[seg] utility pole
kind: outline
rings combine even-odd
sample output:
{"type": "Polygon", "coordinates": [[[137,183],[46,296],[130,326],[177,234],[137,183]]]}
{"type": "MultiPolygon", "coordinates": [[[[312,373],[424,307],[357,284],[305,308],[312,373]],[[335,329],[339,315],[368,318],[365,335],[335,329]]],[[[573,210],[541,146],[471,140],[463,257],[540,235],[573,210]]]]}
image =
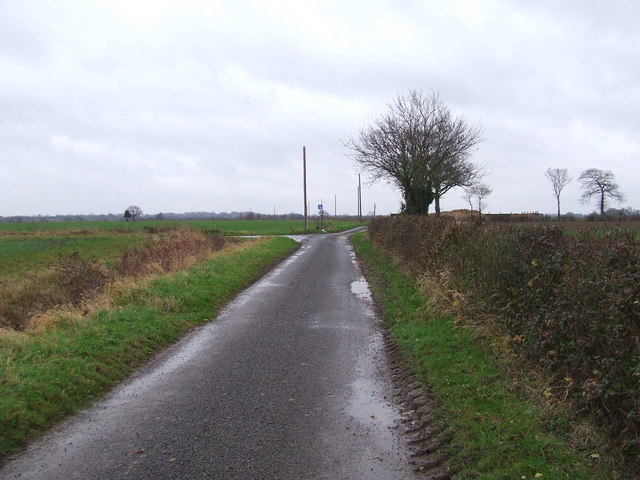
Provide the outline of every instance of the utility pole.
{"type": "Polygon", "coordinates": [[[362,212],[361,193],[361,176],[359,173],[358,196],[358,219],[361,224],[362,221],[362,212]]]}
{"type": "Polygon", "coordinates": [[[308,211],[307,192],[306,169],[306,148],[307,147],[303,146],[303,178],[304,200],[304,227],[305,231],[308,230],[308,211]]]}
{"type": "Polygon", "coordinates": [[[337,194],[334,194],[334,217],[337,218],[337,194]]]}

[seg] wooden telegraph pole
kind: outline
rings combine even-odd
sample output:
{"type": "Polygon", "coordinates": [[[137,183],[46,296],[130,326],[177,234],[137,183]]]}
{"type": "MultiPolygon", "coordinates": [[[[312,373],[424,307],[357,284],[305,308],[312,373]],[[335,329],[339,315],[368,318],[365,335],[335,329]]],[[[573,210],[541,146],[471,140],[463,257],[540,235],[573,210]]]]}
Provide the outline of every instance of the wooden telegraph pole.
{"type": "Polygon", "coordinates": [[[361,193],[361,175],[359,174],[358,194],[358,219],[361,224],[362,221],[362,212],[361,193]]]}
{"type": "Polygon", "coordinates": [[[307,193],[306,170],[306,148],[307,147],[303,146],[303,178],[304,200],[304,227],[305,231],[308,230],[308,210],[307,193]]]}

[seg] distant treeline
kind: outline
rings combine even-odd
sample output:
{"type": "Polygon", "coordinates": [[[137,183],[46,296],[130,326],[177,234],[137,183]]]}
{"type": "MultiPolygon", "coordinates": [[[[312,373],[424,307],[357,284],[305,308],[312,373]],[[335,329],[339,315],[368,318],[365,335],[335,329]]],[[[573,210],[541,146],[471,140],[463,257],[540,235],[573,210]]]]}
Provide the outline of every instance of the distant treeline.
{"type": "MultiPolygon", "coordinates": [[[[234,212],[217,213],[213,212],[162,213],[152,214],[144,214],[136,221],[153,220],[240,220],[304,220],[304,215],[297,213],[290,213],[274,215],[254,212],[250,211],[242,212],[234,212]]],[[[110,213],[106,214],[56,215],[12,216],[4,217],[0,215],[0,223],[56,222],[81,221],[120,221],[124,220],[124,214],[119,214],[110,213]]],[[[357,219],[357,216],[344,215],[340,215],[336,218],[343,219],[357,219]]],[[[318,215],[310,215],[311,218],[318,215]]]]}
{"type": "MultiPolygon", "coordinates": [[[[241,212],[234,211],[221,213],[209,212],[165,213],[149,214],[144,214],[136,221],[147,220],[283,220],[304,220],[303,214],[290,212],[291,213],[273,215],[249,211],[241,212]]],[[[80,221],[124,221],[124,214],[107,213],[109,214],[55,215],[15,216],[0,217],[0,223],[57,222],[80,221]]],[[[537,212],[526,212],[528,213],[490,214],[485,216],[496,221],[529,221],[556,220],[555,214],[545,214],[537,212]]],[[[628,207],[619,209],[610,208],[605,211],[604,220],[640,220],[640,210],[628,207]]],[[[568,221],[575,220],[603,220],[597,212],[586,214],[568,212],[560,216],[562,220],[568,221]]],[[[343,214],[335,218],[346,220],[356,220],[358,216],[343,214]]],[[[310,218],[317,217],[317,211],[309,215],[310,218]]],[[[370,219],[372,215],[366,215],[365,219],[370,219]]],[[[331,216],[325,211],[325,216],[331,216]]]]}

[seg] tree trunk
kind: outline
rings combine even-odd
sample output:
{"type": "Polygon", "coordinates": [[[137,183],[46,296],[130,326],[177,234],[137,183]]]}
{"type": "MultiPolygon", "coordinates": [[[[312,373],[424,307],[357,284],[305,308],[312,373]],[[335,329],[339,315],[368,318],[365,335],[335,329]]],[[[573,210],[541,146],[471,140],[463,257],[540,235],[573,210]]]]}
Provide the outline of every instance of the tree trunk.
{"type": "Polygon", "coordinates": [[[429,206],[433,201],[433,193],[429,185],[426,187],[405,187],[404,192],[405,208],[404,213],[416,215],[428,215],[429,210],[429,206]]]}
{"type": "Polygon", "coordinates": [[[560,199],[558,195],[557,200],[557,220],[560,221],[561,216],[560,203],[560,199]]]}

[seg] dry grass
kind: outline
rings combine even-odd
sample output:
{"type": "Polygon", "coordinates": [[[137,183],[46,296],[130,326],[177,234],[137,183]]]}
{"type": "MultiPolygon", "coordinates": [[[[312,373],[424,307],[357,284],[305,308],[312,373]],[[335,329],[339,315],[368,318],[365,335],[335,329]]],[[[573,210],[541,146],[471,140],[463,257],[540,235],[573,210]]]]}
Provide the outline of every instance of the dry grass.
{"type": "Polygon", "coordinates": [[[24,330],[34,333],[46,331],[62,321],[81,322],[97,311],[113,307],[112,300],[122,293],[145,285],[152,279],[162,275],[183,270],[214,255],[227,245],[224,237],[190,229],[176,229],[153,237],[147,246],[126,249],[114,265],[107,266],[95,259],[84,259],[77,253],[61,257],[48,269],[16,281],[5,281],[0,286],[0,336],[5,336],[7,332],[24,330]]]}
{"type": "Polygon", "coordinates": [[[512,393],[535,405],[540,409],[542,416],[551,419],[564,418],[563,425],[565,438],[570,446],[577,451],[589,451],[595,445],[603,446],[607,443],[603,434],[590,419],[575,415],[573,402],[569,399],[569,384],[564,395],[559,394],[557,386],[549,376],[542,371],[534,368],[514,351],[514,345],[518,340],[509,335],[497,316],[470,310],[467,305],[468,299],[453,287],[450,273],[442,270],[436,275],[420,274],[416,279],[416,285],[424,299],[428,299],[429,306],[438,314],[453,317],[453,324],[458,328],[473,332],[474,339],[481,344],[486,345],[493,355],[495,366],[499,368],[505,377],[510,379],[509,388],[512,393]],[[548,394],[553,390],[554,395],[548,394]]]}
{"type": "Polygon", "coordinates": [[[441,312],[445,314],[460,315],[464,301],[464,295],[451,286],[451,277],[449,271],[443,270],[434,275],[426,274],[419,274],[416,279],[416,284],[421,293],[425,298],[429,298],[430,302],[441,312]]]}
{"type": "MultiPolygon", "coordinates": [[[[37,314],[30,318],[24,329],[25,333],[34,334],[40,334],[56,326],[59,322],[83,324],[97,312],[114,309],[118,307],[117,299],[125,295],[129,297],[143,290],[153,280],[165,275],[188,269],[192,266],[206,259],[217,257],[231,256],[262,240],[256,239],[238,241],[233,239],[226,242],[223,248],[216,250],[210,250],[200,257],[192,255],[184,257],[181,262],[172,262],[174,269],[170,271],[165,271],[159,262],[152,262],[153,266],[143,269],[144,273],[133,276],[124,276],[116,279],[108,285],[104,292],[94,295],[87,299],[80,305],[66,304],[58,306],[37,314]]],[[[169,297],[151,299],[151,303],[155,306],[167,311],[172,309],[174,299],[169,297]]],[[[21,332],[11,329],[0,329],[0,338],[5,335],[19,336],[21,332]]]]}
{"type": "Polygon", "coordinates": [[[481,217],[485,215],[480,213],[476,210],[462,209],[458,209],[449,211],[441,212],[441,216],[446,217],[452,218],[456,220],[476,220],[481,217]]]}

